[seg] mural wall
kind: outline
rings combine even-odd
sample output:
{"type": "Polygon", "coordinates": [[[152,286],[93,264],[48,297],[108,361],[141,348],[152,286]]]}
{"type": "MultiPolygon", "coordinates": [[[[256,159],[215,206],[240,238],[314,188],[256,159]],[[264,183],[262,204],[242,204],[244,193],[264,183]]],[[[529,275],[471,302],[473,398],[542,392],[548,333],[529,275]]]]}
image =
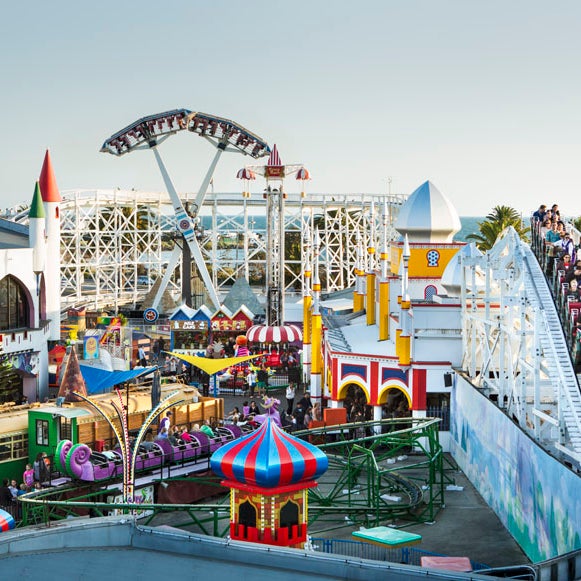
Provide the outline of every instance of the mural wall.
{"type": "Polygon", "coordinates": [[[581,477],[569,470],[543,451],[508,418],[467,381],[456,375],[456,384],[451,396],[451,453],[463,471],[531,560],[538,562],[581,548],[581,477]]]}

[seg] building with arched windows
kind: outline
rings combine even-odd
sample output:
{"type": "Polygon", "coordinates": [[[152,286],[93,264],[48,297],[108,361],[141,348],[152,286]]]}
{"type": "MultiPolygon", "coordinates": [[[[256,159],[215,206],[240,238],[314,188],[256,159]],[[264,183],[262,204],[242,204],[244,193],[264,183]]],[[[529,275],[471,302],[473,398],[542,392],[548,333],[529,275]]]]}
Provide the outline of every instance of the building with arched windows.
{"type": "Polygon", "coordinates": [[[43,401],[48,395],[48,379],[49,369],[48,354],[49,342],[60,339],[60,216],[59,209],[60,195],[57,188],[48,151],[47,151],[39,180],[36,185],[29,213],[29,225],[25,226],[0,218],[0,360],[4,369],[10,367],[10,373],[3,373],[0,383],[0,403],[30,401],[43,401]]]}
{"type": "MultiPolygon", "coordinates": [[[[441,414],[447,412],[451,388],[450,373],[462,360],[460,301],[457,293],[453,296],[447,296],[446,274],[458,260],[457,253],[466,245],[452,240],[461,225],[456,211],[447,198],[430,182],[426,182],[411,194],[401,209],[394,228],[401,234],[400,239],[381,249],[378,272],[360,268],[353,301],[353,313],[332,327],[324,329],[321,343],[322,373],[320,390],[314,389],[311,379],[311,398],[328,397],[330,407],[346,407],[368,415],[367,420],[408,415],[423,417],[436,410],[441,414]]],[[[370,255],[375,253],[375,248],[367,248],[370,255]]],[[[441,441],[447,447],[446,436],[441,441]]],[[[448,430],[444,421],[443,430],[448,430]]]]}

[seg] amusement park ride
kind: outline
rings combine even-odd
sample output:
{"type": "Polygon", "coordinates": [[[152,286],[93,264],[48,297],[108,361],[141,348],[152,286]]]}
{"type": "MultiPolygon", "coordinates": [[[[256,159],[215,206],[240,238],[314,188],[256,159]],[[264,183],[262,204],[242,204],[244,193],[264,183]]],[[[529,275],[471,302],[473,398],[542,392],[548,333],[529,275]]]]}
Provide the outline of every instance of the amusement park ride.
{"type": "MultiPolygon", "coordinates": [[[[203,258],[196,234],[199,224],[198,214],[204,200],[218,162],[223,152],[237,152],[257,159],[270,153],[270,148],[266,142],[240,125],[230,120],[185,109],[178,109],[141,118],[113,135],[104,142],[100,151],[118,156],[140,149],[150,149],[154,155],[173,205],[177,228],[184,240],[183,249],[184,273],[190,272],[190,253],[194,260],[213,306],[218,310],[220,301],[203,258]],[[185,209],[175,188],[159,152],[158,146],[169,137],[183,130],[196,134],[204,138],[216,148],[216,152],[193,202],[187,204],[185,209]]],[[[175,248],[154,301],[154,307],[158,304],[180,258],[180,248],[175,248]]],[[[191,276],[182,276],[182,296],[187,305],[191,306],[191,276]]]]}

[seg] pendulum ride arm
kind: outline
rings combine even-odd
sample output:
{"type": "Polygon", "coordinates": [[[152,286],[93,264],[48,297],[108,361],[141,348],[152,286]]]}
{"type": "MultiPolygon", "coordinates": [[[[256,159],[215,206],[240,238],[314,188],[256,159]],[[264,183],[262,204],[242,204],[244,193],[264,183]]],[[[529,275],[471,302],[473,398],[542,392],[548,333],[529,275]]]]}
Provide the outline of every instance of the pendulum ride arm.
{"type": "MultiPolygon", "coordinates": [[[[195,262],[199,270],[201,278],[205,285],[211,301],[216,309],[220,309],[220,302],[202,255],[195,233],[194,225],[191,218],[186,212],[162,160],[156,146],[151,147],[158,165],[171,200],[176,218],[177,227],[189,247],[195,262]]],[[[216,155],[213,164],[214,168],[220,156],[216,155]]],[[[181,276],[187,276],[188,273],[183,272],[181,276]]]]}

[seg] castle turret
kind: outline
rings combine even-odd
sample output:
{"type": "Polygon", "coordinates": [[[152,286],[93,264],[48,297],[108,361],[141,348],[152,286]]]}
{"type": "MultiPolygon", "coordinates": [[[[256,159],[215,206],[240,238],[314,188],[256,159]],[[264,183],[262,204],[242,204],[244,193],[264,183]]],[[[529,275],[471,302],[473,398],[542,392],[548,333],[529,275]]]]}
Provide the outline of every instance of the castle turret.
{"type": "Polygon", "coordinates": [[[37,294],[39,293],[40,275],[45,271],[46,257],[46,243],[45,214],[38,180],[36,183],[32,201],[29,213],[29,247],[33,249],[33,270],[37,277],[37,294]]]}
{"type": "Polygon", "coordinates": [[[50,322],[49,339],[55,341],[60,339],[61,258],[60,243],[60,204],[62,200],[56,181],[49,152],[47,149],[39,180],[40,190],[44,204],[46,219],[46,258],[45,279],[47,316],[50,322]]]}

